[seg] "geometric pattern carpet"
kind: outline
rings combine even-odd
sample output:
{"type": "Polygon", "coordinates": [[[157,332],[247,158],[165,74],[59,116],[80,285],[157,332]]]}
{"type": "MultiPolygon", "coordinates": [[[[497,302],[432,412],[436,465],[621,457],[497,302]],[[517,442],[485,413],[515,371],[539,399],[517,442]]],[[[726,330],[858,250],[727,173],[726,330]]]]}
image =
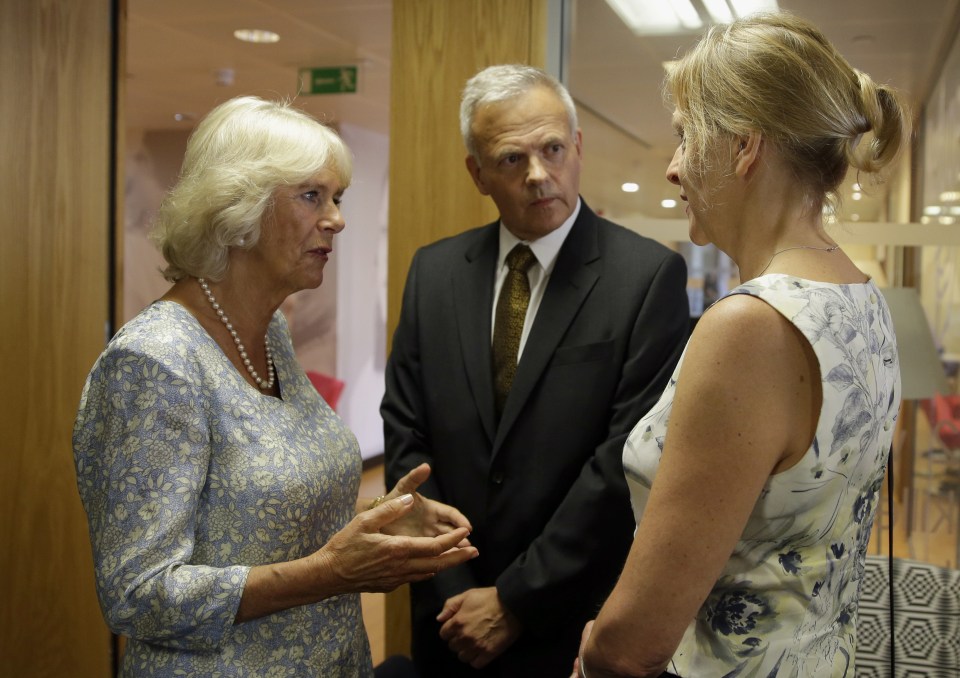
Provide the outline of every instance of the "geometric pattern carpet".
{"type": "Polygon", "coordinates": [[[960,570],[942,568],[919,562],[894,558],[893,565],[894,610],[891,624],[889,564],[887,556],[868,556],[860,603],[860,610],[857,629],[856,676],[874,678],[960,678],[960,570]]]}

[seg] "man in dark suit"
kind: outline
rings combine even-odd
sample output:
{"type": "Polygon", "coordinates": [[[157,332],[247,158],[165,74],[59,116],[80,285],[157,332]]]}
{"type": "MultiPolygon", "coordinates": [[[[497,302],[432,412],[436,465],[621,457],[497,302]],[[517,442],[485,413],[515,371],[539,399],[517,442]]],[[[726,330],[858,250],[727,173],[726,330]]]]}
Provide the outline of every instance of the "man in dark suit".
{"type": "Polygon", "coordinates": [[[495,65],[468,80],[461,106],[461,127],[468,152],[466,165],[479,191],[495,200],[501,220],[419,249],[412,262],[386,376],[386,393],[380,410],[384,419],[388,486],[421,462],[429,462],[434,472],[420,492],[458,507],[471,521],[479,558],[412,587],[413,657],[424,678],[464,676],[569,676],[585,621],[592,619],[617,579],[632,539],[634,525],[621,464],[622,444],[633,426],[658,399],[681,353],[689,329],[685,263],[677,253],[595,215],[579,197],[581,137],[572,100],[562,85],[538,68],[495,65]],[[513,271],[513,248],[525,244],[526,273],[513,271]],[[513,346],[503,338],[511,311],[515,320],[513,346]]]}

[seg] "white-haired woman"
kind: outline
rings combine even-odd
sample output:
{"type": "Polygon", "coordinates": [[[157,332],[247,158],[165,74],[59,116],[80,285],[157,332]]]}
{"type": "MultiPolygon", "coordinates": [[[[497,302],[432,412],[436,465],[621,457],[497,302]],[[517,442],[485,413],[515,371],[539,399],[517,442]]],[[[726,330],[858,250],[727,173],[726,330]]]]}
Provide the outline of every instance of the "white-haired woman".
{"type": "Polygon", "coordinates": [[[633,546],[619,580],[592,627],[585,630],[578,670],[591,678],[619,676],[781,676],[854,676],[857,610],[865,554],[900,403],[900,372],[890,314],[876,285],[858,269],[823,228],[822,215],[851,166],[864,177],[889,165],[908,138],[907,117],[895,93],[852,68],[813,25],[787,13],[754,15],[710,30],[694,49],[668,68],[666,89],[675,107],[674,124],[681,141],[666,174],[686,203],[693,243],[713,243],[737,262],[743,283],[702,315],[664,396],[634,428],[624,448],[624,467],[638,523],[633,546]]]}
{"type": "Polygon", "coordinates": [[[174,284],[167,293],[122,328],[96,362],[84,389],[74,432],[74,451],[80,494],[88,515],[100,603],[111,630],[129,637],[120,672],[125,676],[222,675],[371,676],[370,652],[361,617],[359,591],[387,591],[404,582],[421,580],[477,555],[465,540],[470,524],[457,510],[419,497],[415,490],[430,472],[425,464],[412,472],[381,500],[357,499],[362,461],[355,438],[317,393],[295,359],[287,325],[278,307],[289,294],[319,285],[336,236],[345,226],[338,206],[352,174],[348,149],[334,132],[288,104],[242,96],[218,106],[198,126],[189,140],[179,181],[164,202],[153,234],[168,264],[163,275],[174,284]]]}

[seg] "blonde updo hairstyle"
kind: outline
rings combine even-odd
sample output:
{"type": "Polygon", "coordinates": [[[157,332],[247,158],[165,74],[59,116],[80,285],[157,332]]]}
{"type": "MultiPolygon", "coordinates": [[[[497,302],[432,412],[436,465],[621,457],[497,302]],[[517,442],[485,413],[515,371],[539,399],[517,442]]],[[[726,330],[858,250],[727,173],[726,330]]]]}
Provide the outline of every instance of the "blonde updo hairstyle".
{"type": "Polygon", "coordinates": [[[889,166],[909,138],[909,122],[904,104],[894,89],[874,83],[869,76],[851,67],[815,26],[787,12],[753,14],[727,25],[713,27],[688,54],[667,66],[664,91],[666,100],[676,106],[686,143],[691,145],[693,172],[702,172],[711,162],[719,140],[759,132],[768,143],[776,144],[804,190],[811,209],[839,203],[837,191],[850,166],[861,172],[874,174],[889,166]]]}
{"type": "Polygon", "coordinates": [[[171,283],[190,275],[219,281],[226,274],[230,247],[252,248],[259,239],[262,221],[272,206],[274,192],[278,187],[299,185],[324,169],[332,171],[344,189],[350,183],[353,164],[347,147],[334,131],[286,102],[275,102],[249,96],[231,99],[212,110],[199,124],[189,138],[178,182],[163,201],[150,237],[160,249],[168,265],[163,274],[171,283]]]}

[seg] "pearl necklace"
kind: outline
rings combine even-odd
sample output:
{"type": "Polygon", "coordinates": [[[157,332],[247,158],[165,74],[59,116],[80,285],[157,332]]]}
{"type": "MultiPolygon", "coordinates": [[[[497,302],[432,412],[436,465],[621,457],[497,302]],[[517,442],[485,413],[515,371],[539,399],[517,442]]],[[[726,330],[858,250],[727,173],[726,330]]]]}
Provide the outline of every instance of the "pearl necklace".
{"type": "Polygon", "coordinates": [[[802,249],[806,249],[827,252],[832,252],[838,250],[840,246],[836,244],[829,247],[821,247],[805,245],[799,245],[785,248],[774,253],[768,261],[766,265],[755,277],[759,277],[763,275],[765,271],[769,268],[774,258],[782,253],[793,250],[802,249]]]}
{"type": "Polygon", "coordinates": [[[231,335],[238,350],[243,363],[250,375],[261,390],[269,390],[273,388],[276,376],[270,347],[266,335],[264,339],[268,379],[264,379],[258,375],[249,358],[245,348],[237,332],[233,327],[228,317],[216,300],[205,279],[201,277],[197,281],[217,315],[231,335]]]}

